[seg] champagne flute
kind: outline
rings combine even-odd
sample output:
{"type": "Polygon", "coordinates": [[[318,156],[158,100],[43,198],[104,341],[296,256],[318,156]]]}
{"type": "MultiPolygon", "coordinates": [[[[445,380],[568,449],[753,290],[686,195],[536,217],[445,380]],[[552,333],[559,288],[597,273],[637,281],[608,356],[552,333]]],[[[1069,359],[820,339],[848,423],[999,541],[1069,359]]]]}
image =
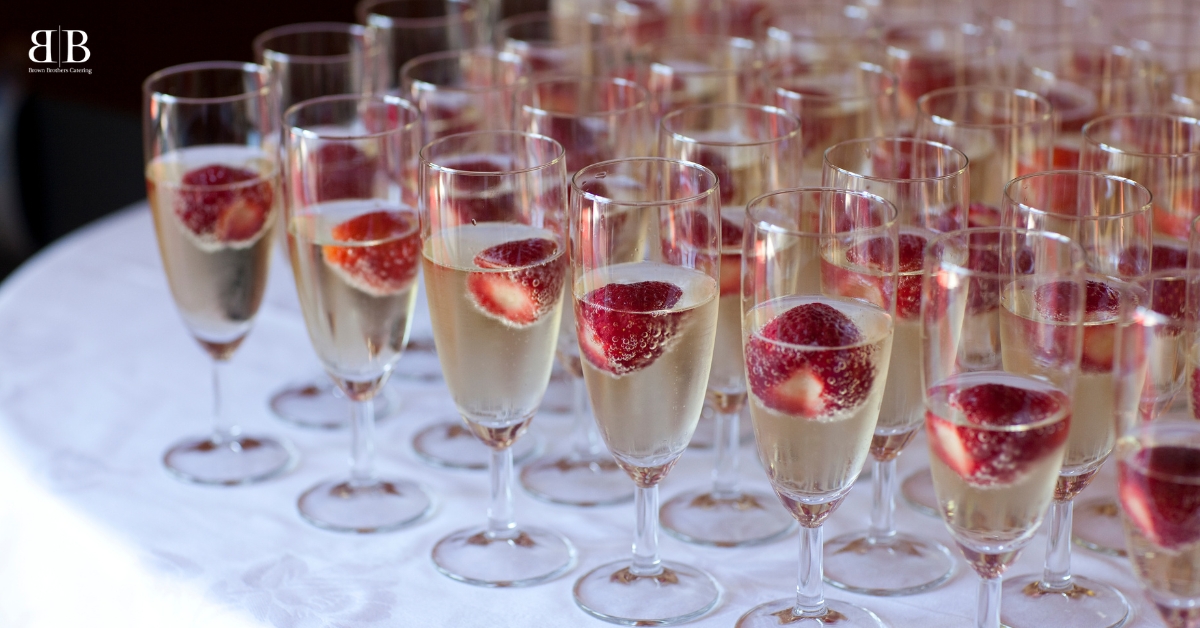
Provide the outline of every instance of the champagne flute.
{"type": "MultiPolygon", "coordinates": [[[[257,36],[253,42],[254,57],[270,70],[277,95],[273,115],[278,118],[295,103],[327,95],[371,93],[381,78],[378,70],[379,52],[372,36],[364,26],[348,23],[317,22],[293,24],[270,29],[257,36]]],[[[341,429],[352,424],[352,404],[328,378],[319,373],[310,379],[287,385],[272,395],[269,404],[274,414],[282,420],[297,426],[326,429],[341,429]]],[[[385,392],[374,399],[374,407],[379,419],[387,417],[395,405],[385,392]]]]}
{"type": "Polygon", "coordinates": [[[902,131],[910,130],[917,115],[917,100],[933,90],[990,83],[996,79],[999,42],[994,33],[978,25],[941,17],[931,17],[923,20],[890,22],[883,30],[881,36],[882,60],[880,64],[898,76],[898,108],[902,131]]]}
{"type": "Polygon", "coordinates": [[[513,445],[526,431],[541,402],[550,378],[567,272],[565,162],[562,146],[547,137],[513,132],[491,131],[451,135],[430,143],[421,150],[421,224],[424,275],[438,355],[451,396],[468,427],[490,448],[490,499],[486,526],[458,530],[439,540],[432,550],[434,564],[442,574],[465,583],[493,587],[534,585],[559,576],[575,565],[575,549],[565,537],[544,528],[516,524],[512,513],[513,445]]]}
{"type": "MultiPolygon", "coordinates": [[[[921,355],[921,288],[924,246],[939,232],[964,228],[969,195],[968,159],[961,151],[933,141],[894,137],[844,141],[825,151],[824,185],[871,192],[891,201],[897,207],[899,228],[899,271],[896,315],[892,354],[894,362],[889,369],[883,405],[869,451],[873,459],[871,520],[868,529],[845,534],[826,542],[825,581],[847,590],[876,595],[912,594],[938,586],[952,575],[954,563],[949,550],[927,536],[898,532],[894,519],[897,457],[920,429],[924,418],[923,395],[920,371],[910,368],[911,361],[921,355]]],[[[860,288],[853,283],[841,287],[851,295],[860,288]]]]}
{"type": "Polygon", "coordinates": [[[586,613],[609,622],[631,625],[666,625],[688,621],[709,612],[718,602],[721,589],[708,573],[688,565],[660,559],[658,545],[658,486],[683,453],[699,419],[712,358],[717,322],[721,233],[717,176],[693,162],[637,157],[602,162],[585,167],[573,177],[571,191],[572,290],[585,380],[597,423],[610,452],[634,481],[637,519],[632,557],[596,567],[574,584],[574,600],[586,613]]]}
{"type": "MultiPolygon", "coordinates": [[[[926,249],[922,307],[926,417],[932,472],[941,516],[969,564],[981,577],[976,625],[980,628],[1000,628],[1002,575],[1033,536],[1052,497],[1065,454],[1072,417],[1071,397],[1080,365],[1085,300],[1083,252],[1077,244],[1059,234],[1003,228],[976,228],[951,232],[933,239],[926,249]]],[[[1120,307],[1129,307],[1132,298],[1119,299],[1120,307]]]]}
{"type": "Polygon", "coordinates": [[[794,188],[762,195],[747,205],[743,254],[743,334],[750,407],[759,454],[778,498],[801,525],[798,582],[795,597],[776,600],[753,608],[738,619],[737,628],[754,628],[792,624],[882,628],[885,624],[874,612],[846,602],[825,599],[823,592],[822,526],[848,493],[865,463],[882,402],[892,346],[898,260],[896,207],[871,193],[827,188],[794,188]],[[855,297],[840,296],[848,283],[862,287],[855,297]]]}
{"type": "Polygon", "coordinates": [[[685,38],[673,38],[661,41],[637,59],[633,70],[637,81],[648,88],[654,102],[654,113],[656,121],[671,110],[693,105],[734,102],[758,103],[763,101],[764,63],[761,50],[753,40],[738,37],[694,36],[685,38]]]}
{"type": "Polygon", "coordinates": [[[393,530],[419,521],[431,511],[431,498],[414,482],[377,476],[374,467],[374,398],[385,385],[408,340],[416,298],[419,253],[418,214],[412,206],[415,163],[420,133],[419,113],[410,103],[393,96],[363,96],[351,94],[322,97],[297,103],[285,112],[288,195],[288,241],[297,289],[309,337],[331,380],[353,405],[352,453],[349,477],[326,480],[305,491],[298,500],[299,513],[314,526],[341,532],[372,533],[393,530]]]}
{"type": "Polygon", "coordinates": [[[701,164],[718,176],[720,188],[722,247],[717,253],[721,265],[717,333],[707,385],[707,403],[714,408],[715,463],[710,487],[685,491],[665,502],[658,513],[663,529],[687,542],[725,547],[760,544],[778,539],[794,530],[794,520],[766,494],[739,487],[740,416],[747,397],[742,347],[741,302],[742,229],[747,202],[765,193],[784,188],[800,179],[802,153],[801,120],[780,109],[758,105],[729,103],[682,107],[662,117],[659,130],[659,155],[701,164]]]}
{"type": "Polygon", "coordinates": [[[234,485],[267,480],[291,469],[297,462],[297,453],[287,441],[270,437],[244,434],[222,409],[221,372],[251,328],[265,290],[274,230],[280,205],[279,168],[273,140],[276,131],[270,75],[266,68],[250,63],[208,62],[169,67],[149,76],[143,84],[143,132],[146,182],[158,243],[171,292],[186,327],[213,361],[213,430],[210,436],[186,439],[172,446],[163,457],[163,465],[176,479],[203,484],[234,485]]]}
{"type": "Polygon", "coordinates": [[[1049,534],[1044,571],[1040,578],[1032,574],[1014,576],[1003,586],[1009,601],[1001,613],[1004,624],[1015,627],[1042,625],[1049,620],[1056,625],[1109,628],[1125,624],[1132,610],[1122,594],[1114,587],[1071,573],[1070,558],[1073,499],[1088,486],[1111,451],[1115,435],[1114,413],[1128,410],[1114,407],[1113,387],[1117,371],[1112,355],[1117,329],[1134,308],[1122,306],[1115,300],[1139,295],[1114,277],[1136,281],[1150,272],[1151,258],[1150,191],[1132,180],[1100,173],[1077,171],[1050,171],[1017,177],[1006,187],[1002,223],[1069,236],[1083,248],[1087,270],[1083,355],[1072,401],[1071,423],[1063,462],[1050,511],[1049,534]]]}
{"type": "Polygon", "coordinates": [[[598,45],[621,40],[621,31],[604,13],[588,10],[578,15],[558,15],[545,12],[523,13],[506,18],[497,24],[494,42],[496,49],[517,55],[528,67],[532,74],[546,76],[558,74],[590,74],[595,61],[592,56],[598,45]]]}
{"type": "Polygon", "coordinates": [[[411,59],[421,55],[442,51],[469,49],[486,44],[486,22],[489,12],[489,3],[485,0],[360,0],[355,9],[358,22],[366,26],[379,50],[379,91],[393,90],[401,86],[400,68],[411,59]]]}
{"type": "MultiPolygon", "coordinates": [[[[564,146],[567,172],[572,175],[587,165],[626,156],[645,155],[652,151],[649,95],[645,88],[622,78],[597,78],[575,75],[534,80],[521,86],[515,97],[516,129],[550,137],[564,146]]],[[[558,344],[558,358],[573,381],[576,402],[571,450],[565,454],[550,454],[531,461],[522,468],[520,478],[522,485],[535,496],[552,502],[586,506],[619,503],[633,499],[633,493],[622,471],[605,448],[595,423],[586,412],[586,393],[573,308],[563,311],[558,344]]],[[[637,247],[640,233],[629,233],[628,246],[637,247]]]]}

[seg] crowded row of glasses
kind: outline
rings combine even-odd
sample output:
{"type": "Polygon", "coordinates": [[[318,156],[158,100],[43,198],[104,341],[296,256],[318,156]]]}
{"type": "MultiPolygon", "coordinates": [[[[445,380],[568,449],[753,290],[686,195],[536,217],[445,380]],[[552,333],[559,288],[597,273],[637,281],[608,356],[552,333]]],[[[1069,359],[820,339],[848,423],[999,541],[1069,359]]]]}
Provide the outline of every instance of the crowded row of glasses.
{"type": "MultiPolygon", "coordinates": [[[[449,535],[432,548],[436,567],[450,578],[485,586],[531,585],[560,576],[576,563],[571,541],[551,530],[516,524],[512,509],[515,452],[542,400],[556,355],[576,384],[576,426],[570,451],[526,464],[520,481],[547,501],[585,506],[637,501],[633,559],[597,567],[575,583],[578,606],[602,620],[638,625],[686,622],[714,608],[720,589],[708,573],[658,558],[658,525],[685,541],[727,548],[773,542],[802,528],[798,596],[751,610],[739,626],[779,625],[804,620],[850,626],[887,625],[870,610],[823,598],[822,582],[869,595],[904,595],[936,588],[953,574],[953,553],[932,539],[895,530],[896,458],[924,425],[931,468],[903,482],[917,502],[924,493],[981,579],[979,626],[1122,626],[1132,612],[1120,590],[1070,573],[1073,503],[1115,448],[1134,570],[1170,626],[1187,626],[1200,593],[1193,567],[1200,544],[1198,435],[1190,422],[1170,421],[1194,396],[1196,302],[1188,250],[1200,183],[1200,122],[1190,117],[1167,55],[1145,46],[1113,44],[1137,19],[1108,26],[1102,6],[1013,3],[985,12],[926,14],[921,7],[722,5],[712,11],[654,13],[654,3],[602,3],[594,9],[517,16],[487,28],[488,3],[397,1],[360,5],[361,25],[305,24],[272,29],[253,42],[260,64],[216,62],[170,67],[146,79],[146,182],[169,286],[188,329],[214,360],[214,379],[253,326],[277,233],[284,237],[310,339],[332,383],[281,392],[271,406],[295,425],[353,428],[351,475],[316,485],[298,499],[301,516],[326,530],[365,533],[399,529],[428,518],[432,500],[416,482],[374,473],[373,427],[407,342],[422,274],[442,376],[465,423],[422,429],[413,444],[420,456],[450,466],[472,466],[482,451],[492,474],[487,523],[449,535]],[[712,410],[713,483],[658,504],[657,486],[691,442],[706,404],[712,410]],[[873,502],[869,528],[824,542],[821,531],[871,457],[873,502]],[[778,499],[739,486],[740,415],[748,407],[761,464],[778,499]],[[1010,578],[1000,608],[1000,577],[1050,512],[1045,573],[1010,578]],[[418,55],[421,36],[389,33],[406,20],[376,12],[415,10],[443,51],[418,55]]],[[[294,467],[298,453],[285,439],[243,434],[217,405],[214,434],[175,445],[163,458],[167,469],[185,481],[231,485],[269,479],[294,467]]]]}

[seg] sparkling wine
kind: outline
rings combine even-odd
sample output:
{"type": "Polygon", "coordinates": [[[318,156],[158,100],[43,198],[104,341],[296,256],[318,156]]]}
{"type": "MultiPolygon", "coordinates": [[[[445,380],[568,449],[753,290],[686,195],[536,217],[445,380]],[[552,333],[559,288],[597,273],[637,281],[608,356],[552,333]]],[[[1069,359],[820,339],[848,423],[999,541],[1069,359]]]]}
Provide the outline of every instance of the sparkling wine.
{"type": "Polygon", "coordinates": [[[279,199],[276,162],[261,150],[243,146],[217,145],[187,148],[164,153],[147,164],[145,175],[159,246],[172,295],[188,329],[216,359],[227,358],[250,330],[264,293],[279,199]]]}

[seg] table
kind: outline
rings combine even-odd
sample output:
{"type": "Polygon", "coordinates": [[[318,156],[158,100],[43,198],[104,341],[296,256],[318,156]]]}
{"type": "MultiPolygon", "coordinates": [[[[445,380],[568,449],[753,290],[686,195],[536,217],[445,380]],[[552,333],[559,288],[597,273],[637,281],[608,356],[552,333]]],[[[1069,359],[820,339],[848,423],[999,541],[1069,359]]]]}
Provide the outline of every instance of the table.
{"type": "MultiPolygon", "coordinates": [[[[558,580],[525,589],[483,589],[457,583],[436,572],[428,555],[434,542],[450,531],[485,520],[486,474],[433,468],[418,461],[408,445],[413,431],[454,413],[447,391],[437,383],[403,380],[397,386],[403,400],[398,416],[379,425],[379,467],[423,482],[439,501],[433,517],[415,527],[389,534],[358,536],[321,531],[301,521],[295,509],[296,496],[322,478],[345,473],[349,434],[293,428],[272,417],[265,401],[282,384],[320,372],[301,320],[289,270],[277,256],[258,323],[228,369],[226,407],[248,430],[286,435],[303,453],[298,469],[269,483],[235,488],[198,487],[175,481],[160,466],[160,456],[169,442],[208,429],[210,398],[208,359],[185,332],[169,296],[144,202],[74,233],[25,263],[0,289],[0,518],[0,626],[259,627],[453,626],[458,627],[605,626],[574,607],[570,588],[579,574],[629,552],[634,516],[632,505],[579,509],[542,503],[519,491],[516,498],[517,521],[536,522],[568,534],[580,551],[577,568],[558,580]]],[[[753,549],[721,549],[690,546],[664,535],[662,555],[710,570],[725,588],[717,610],[690,626],[731,626],[748,608],[795,591],[797,537],[753,549]]],[[[977,578],[963,563],[949,584],[928,594],[886,599],[826,591],[875,610],[895,627],[961,628],[973,618],[977,578]]],[[[1074,570],[1119,587],[1136,605],[1133,627],[1160,626],[1123,561],[1076,549],[1074,570]]],[[[713,454],[689,450],[661,488],[663,498],[707,482],[713,454]]],[[[826,538],[865,525],[870,487],[857,486],[827,526],[826,538]]],[[[900,504],[897,517],[900,528],[951,541],[942,524],[900,504]]],[[[536,432],[561,447],[570,421],[547,413],[534,422],[536,432]]],[[[1009,573],[1039,570],[1045,543],[1039,535],[1009,573]]],[[[765,476],[746,446],[741,467],[745,481],[767,490],[765,476]]],[[[925,464],[920,440],[901,459],[901,474],[925,464]]],[[[429,334],[427,313],[422,308],[413,334],[429,334]]],[[[1112,481],[1107,471],[1095,491],[1112,481]]]]}

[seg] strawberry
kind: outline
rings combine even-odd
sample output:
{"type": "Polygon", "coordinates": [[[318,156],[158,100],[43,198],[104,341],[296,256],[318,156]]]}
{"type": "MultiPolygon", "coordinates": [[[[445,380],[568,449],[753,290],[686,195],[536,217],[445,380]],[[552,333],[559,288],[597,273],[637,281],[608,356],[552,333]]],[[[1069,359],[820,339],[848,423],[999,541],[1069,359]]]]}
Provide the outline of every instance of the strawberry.
{"type": "Polygon", "coordinates": [[[253,171],[217,164],[213,164],[192,170],[184,174],[176,208],[176,212],[183,224],[197,236],[209,236],[220,242],[233,242],[250,240],[262,231],[272,207],[274,191],[270,183],[253,171]]]}
{"type": "MultiPolygon", "coordinates": [[[[720,251],[738,251],[720,254],[720,296],[740,294],[741,288],[741,257],[740,250],[744,233],[742,226],[732,220],[721,218],[720,251]]],[[[683,233],[683,239],[696,248],[711,251],[716,235],[706,214],[693,210],[685,210],[675,214],[673,218],[683,233]]],[[[664,241],[663,246],[667,259],[673,263],[681,260],[685,253],[680,247],[669,241],[664,241]]]]}
{"type": "Polygon", "coordinates": [[[957,425],[931,412],[927,412],[927,430],[932,453],[970,484],[976,486],[1014,483],[1027,464],[1034,462],[1063,445],[1068,437],[1069,420],[1058,421],[1046,426],[1020,431],[1002,431],[983,428],[1010,427],[1040,422],[1063,410],[1068,400],[1058,395],[996,383],[983,383],[963,389],[935,388],[929,392],[931,397],[946,395],[950,407],[962,413],[966,424],[957,425]]]}
{"type": "Polygon", "coordinates": [[[375,159],[370,157],[354,146],[342,143],[328,143],[319,147],[313,155],[314,165],[317,174],[316,181],[315,198],[312,202],[320,202],[344,199],[365,198],[373,198],[374,192],[375,159]]]}
{"type": "Polygon", "coordinates": [[[1152,543],[1171,551],[1200,540],[1200,448],[1175,445],[1158,445],[1145,448],[1120,463],[1118,473],[1120,500],[1129,519],[1152,543]]]}
{"type": "MultiPolygon", "coordinates": [[[[517,211],[515,197],[511,189],[506,188],[502,177],[482,175],[459,175],[454,177],[454,190],[450,193],[445,193],[457,216],[458,224],[484,222],[503,221],[512,219],[517,211]]],[[[448,168],[465,172],[498,173],[511,170],[510,165],[495,159],[483,157],[449,161],[443,165],[448,168]]]]}
{"type": "Polygon", "coordinates": [[[577,329],[582,355],[596,368],[620,376],[648,367],[662,355],[674,341],[684,313],[670,311],[681,299],[684,291],[676,285],[660,281],[643,281],[627,284],[609,284],[590,292],[576,303],[577,329]]]}
{"type": "Polygon", "coordinates": [[[814,302],[794,307],[771,320],[747,340],[745,350],[749,389],[767,408],[789,415],[810,419],[828,417],[840,411],[858,406],[864,402],[874,383],[876,373],[871,347],[855,346],[863,341],[863,334],[851,319],[840,311],[824,303],[814,302]]]}
{"type": "MultiPolygon", "coordinates": [[[[919,272],[923,267],[923,254],[927,240],[925,236],[917,233],[901,233],[899,237],[899,273],[918,273],[899,276],[896,309],[897,314],[901,319],[914,320],[919,316],[921,304],[922,276],[919,272]]],[[[863,267],[889,271],[892,258],[892,239],[884,237],[876,237],[853,246],[846,251],[846,257],[849,262],[863,267]]]]}
{"type": "Polygon", "coordinates": [[[835,101],[832,93],[821,88],[807,85],[786,85],[787,90],[800,96],[798,103],[799,107],[793,111],[801,121],[801,137],[805,153],[828,146],[830,138],[835,131],[835,122],[829,119],[830,114],[825,112],[835,101]]]}
{"type": "Polygon", "coordinates": [[[696,163],[706,167],[716,175],[720,189],[720,201],[724,206],[733,203],[735,196],[735,184],[733,180],[733,172],[727,160],[720,154],[714,151],[706,149],[700,149],[693,157],[696,163]]]}
{"type": "Polygon", "coordinates": [[[485,315],[517,328],[528,327],[551,311],[560,298],[566,271],[566,260],[559,254],[559,244],[543,237],[501,243],[486,249],[475,255],[474,264],[481,269],[516,269],[506,272],[473,272],[468,275],[467,286],[473,302],[485,315]]]}
{"type": "Polygon", "coordinates": [[[357,216],[335,226],[331,231],[332,238],[340,242],[377,243],[360,246],[346,246],[326,245],[322,247],[323,259],[351,285],[374,296],[384,296],[397,293],[410,287],[417,274],[421,250],[417,216],[412,211],[376,211],[357,216]]]}
{"type": "MultiPolygon", "coordinates": [[[[1083,323],[1101,323],[1084,326],[1083,351],[1080,368],[1085,372],[1111,372],[1113,365],[1113,351],[1115,342],[1116,322],[1120,315],[1121,293],[1114,287],[1102,281],[1088,279],[1086,283],[1086,296],[1083,323]]],[[[1034,293],[1034,302],[1039,314],[1051,321],[1068,322],[1072,321],[1071,311],[1077,300],[1077,285],[1072,282],[1053,282],[1039,286],[1034,293]]],[[[1051,333],[1052,342],[1036,337],[1031,327],[1031,342],[1040,345],[1050,342],[1061,343],[1061,350],[1070,346],[1069,329],[1064,329],[1062,334],[1051,333]]],[[[1058,356],[1058,352],[1050,351],[1051,355],[1058,356]]]]}

